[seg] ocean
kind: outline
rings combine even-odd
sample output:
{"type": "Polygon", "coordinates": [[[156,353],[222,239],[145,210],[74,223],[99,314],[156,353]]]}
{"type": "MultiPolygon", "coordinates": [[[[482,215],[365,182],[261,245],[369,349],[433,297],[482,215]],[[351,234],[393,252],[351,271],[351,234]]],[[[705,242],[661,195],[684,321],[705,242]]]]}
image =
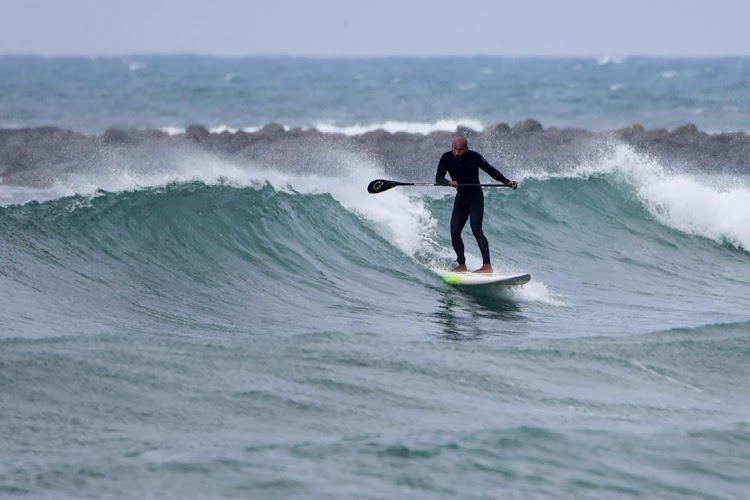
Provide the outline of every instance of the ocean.
{"type": "MultiPolygon", "coordinates": [[[[0,496],[7,498],[523,498],[605,498],[744,499],[750,485],[750,169],[708,164],[681,168],[682,156],[654,156],[607,133],[631,125],[670,131],[689,123],[708,134],[750,133],[750,58],[698,59],[387,58],[383,59],[226,58],[160,55],[113,58],[0,57],[0,268],[0,496]],[[606,146],[566,164],[532,164],[509,152],[511,138],[469,141],[508,177],[520,181],[518,190],[486,188],[484,226],[497,273],[529,272],[533,279],[523,287],[475,292],[448,286],[432,271],[455,263],[448,229],[454,194],[442,187],[399,187],[371,196],[365,186],[376,177],[430,183],[456,129],[475,131],[530,118],[548,127],[591,130],[606,146]],[[227,149],[187,145],[190,125],[201,125],[227,149]],[[116,130],[152,130],[152,141],[108,143],[116,130]],[[387,161],[361,144],[366,136],[392,153],[387,161]],[[242,155],[227,153],[237,138],[252,138],[242,155]],[[262,135],[271,123],[281,125],[283,140],[262,135]],[[55,148],[45,148],[38,134],[56,135],[55,148]],[[436,147],[422,152],[425,138],[436,138],[436,147]],[[316,129],[314,148],[305,136],[316,129]]],[[[464,232],[469,268],[482,263],[468,224],[464,232]]]]}

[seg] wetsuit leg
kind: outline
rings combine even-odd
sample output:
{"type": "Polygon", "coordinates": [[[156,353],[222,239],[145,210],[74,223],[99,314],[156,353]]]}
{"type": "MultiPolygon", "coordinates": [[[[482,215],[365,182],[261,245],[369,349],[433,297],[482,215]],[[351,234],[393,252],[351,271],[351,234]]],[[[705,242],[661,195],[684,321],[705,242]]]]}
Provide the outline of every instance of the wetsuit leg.
{"type": "Polygon", "coordinates": [[[482,194],[471,197],[469,209],[470,217],[470,224],[472,232],[478,244],[483,260],[483,265],[491,265],[489,247],[488,241],[484,234],[482,229],[484,208],[484,198],[482,194]]]}
{"type": "Polygon", "coordinates": [[[459,265],[465,265],[464,245],[461,237],[461,233],[470,215],[470,204],[457,195],[455,199],[451,221],[451,238],[453,247],[457,255],[457,261],[459,265]]]}

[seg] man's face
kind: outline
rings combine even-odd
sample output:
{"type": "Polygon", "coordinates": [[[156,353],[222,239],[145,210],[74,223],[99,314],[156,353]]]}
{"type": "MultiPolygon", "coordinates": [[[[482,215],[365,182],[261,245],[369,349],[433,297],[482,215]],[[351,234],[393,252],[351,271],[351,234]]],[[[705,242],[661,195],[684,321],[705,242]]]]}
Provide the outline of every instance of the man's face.
{"type": "Polygon", "coordinates": [[[457,158],[461,158],[468,149],[467,142],[458,139],[453,142],[452,147],[452,151],[453,155],[457,158]]]}

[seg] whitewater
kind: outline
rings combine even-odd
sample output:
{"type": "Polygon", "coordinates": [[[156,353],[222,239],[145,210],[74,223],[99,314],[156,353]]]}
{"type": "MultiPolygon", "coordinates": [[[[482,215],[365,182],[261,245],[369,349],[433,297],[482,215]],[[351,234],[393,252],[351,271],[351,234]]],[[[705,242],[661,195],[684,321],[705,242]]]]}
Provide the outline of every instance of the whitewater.
{"type": "MultiPolygon", "coordinates": [[[[86,133],[81,136],[52,132],[73,151],[92,151],[92,157],[64,157],[33,133],[0,135],[0,255],[0,491],[7,498],[705,498],[743,498],[750,485],[750,390],[750,252],[750,177],[740,169],[684,163],[683,156],[650,153],[611,134],[586,137],[569,147],[586,149],[564,161],[535,164],[522,154],[524,144],[545,147],[537,135],[479,133],[514,113],[480,101],[493,78],[525,82],[566,71],[572,81],[600,80],[615,102],[637,81],[656,95],[671,95],[673,116],[682,116],[685,99],[667,92],[677,80],[708,116],[699,129],[724,128],[718,115],[708,111],[713,94],[685,75],[709,75],[716,87],[733,88],[747,60],[631,61],[456,59],[464,72],[435,84],[443,60],[389,61],[227,60],[163,56],[124,61],[0,58],[2,71],[23,67],[35,82],[12,104],[0,96],[4,119],[24,127],[50,125],[86,133]],[[520,188],[485,190],[485,227],[496,272],[530,272],[532,282],[500,293],[470,293],[448,286],[432,271],[455,263],[448,229],[454,194],[448,187],[399,187],[371,196],[365,186],[375,178],[431,183],[438,160],[458,130],[520,188]],[[123,71],[108,91],[122,99],[145,99],[149,106],[126,108],[123,120],[165,134],[142,140],[106,132],[112,116],[78,101],[103,73],[123,71]],[[17,104],[53,86],[47,74],[62,66],[76,77],[58,82],[59,121],[38,106],[17,104]],[[329,91],[309,92],[324,74],[340,81],[343,68],[365,76],[337,88],[342,100],[321,113],[329,91]],[[473,94],[467,112],[436,113],[430,100],[458,91],[473,94]],[[191,123],[175,116],[197,117],[224,149],[191,140],[191,123]],[[264,111],[256,121],[231,115],[241,90],[248,107],[264,111]],[[367,82],[366,113],[346,101],[367,82]],[[204,92],[176,86],[182,73],[194,75],[204,92]],[[361,145],[367,136],[392,153],[385,158],[361,145]],[[291,101],[310,115],[284,120],[291,101]],[[241,138],[250,147],[235,155],[230,145],[241,138]],[[271,65],[277,87],[259,76],[271,65]],[[263,135],[269,122],[281,124],[276,136],[263,135]],[[394,99],[400,91],[416,100],[394,99]]],[[[529,90],[554,103],[548,116],[573,127],[581,122],[629,124],[619,107],[570,109],[570,91],[585,101],[592,95],[563,86],[549,94],[549,81],[529,90]]],[[[482,265],[469,228],[464,233],[469,267],[482,265]]],[[[667,103],[647,126],[673,127],[667,103]]],[[[629,110],[651,102],[639,89],[629,110]]],[[[535,109],[518,96],[519,114],[535,109]]],[[[516,91],[496,82],[495,96],[516,91]]],[[[735,115],[726,127],[750,122],[735,115]]]]}

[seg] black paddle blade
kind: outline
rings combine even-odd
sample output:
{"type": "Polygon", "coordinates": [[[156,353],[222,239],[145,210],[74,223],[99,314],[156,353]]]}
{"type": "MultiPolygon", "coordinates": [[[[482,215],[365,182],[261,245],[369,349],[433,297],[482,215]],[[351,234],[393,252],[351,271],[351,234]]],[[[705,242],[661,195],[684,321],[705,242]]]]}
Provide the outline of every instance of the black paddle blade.
{"type": "Polygon", "coordinates": [[[368,193],[373,194],[380,193],[399,185],[404,185],[404,183],[389,180],[377,179],[369,183],[368,188],[367,186],[368,193]]]}

